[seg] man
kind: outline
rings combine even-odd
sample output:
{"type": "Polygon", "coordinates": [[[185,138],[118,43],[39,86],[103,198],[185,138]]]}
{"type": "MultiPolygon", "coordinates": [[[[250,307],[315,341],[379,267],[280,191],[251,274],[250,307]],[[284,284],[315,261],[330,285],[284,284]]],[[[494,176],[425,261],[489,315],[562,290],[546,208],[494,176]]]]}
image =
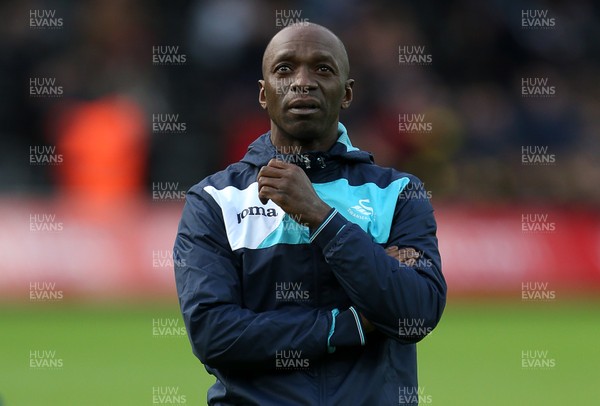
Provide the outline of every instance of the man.
{"type": "Polygon", "coordinates": [[[243,159],[189,189],[174,249],[175,273],[181,309],[193,351],[217,380],[208,393],[209,405],[380,405],[417,404],[416,343],[435,327],[445,307],[446,286],[441,270],[433,211],[427,199],[404,190],[417,190],[423,185],[414,176],[374,165],[371,155],[352,146],[345,128],[339,121],[339,110],[350,106],[353,94],[346,51],[341,41],[330,30],[315,24],[301,24],[285,28],[272,38],[264,53],[258,100],[271,119],[271,130],[254,141],[243,159]]]}

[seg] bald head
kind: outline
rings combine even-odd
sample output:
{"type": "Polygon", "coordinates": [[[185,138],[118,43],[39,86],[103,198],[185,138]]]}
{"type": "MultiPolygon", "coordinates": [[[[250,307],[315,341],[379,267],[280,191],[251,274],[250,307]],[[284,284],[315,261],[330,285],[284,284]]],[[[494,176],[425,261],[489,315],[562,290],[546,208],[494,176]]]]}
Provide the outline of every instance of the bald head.
{"type": "Polygon", "coordinates": [[[293,42],[302,42],[318,44],[328,49],[335,59],[340,69],[340,73],[344,79],[347,79],[349,74],[349,62],[347,53],[344,45],[340,39],[331,31],[325,27],[312,23],[298,23],[287,26],[276,34],[268,44],[264,52],[262,62],[262,68],[263,78],[265,77],[271,63],[276,56],[278,52],[282,52],[286,45],[293,42]]]}
{"type": "Polygon", "coordinates": [[[302,23],[285,27],[271,39],[264,52],[262,68],[263,79],[259,81],[259,103],[268,113],[271,120],[271,140],[274,145],[300,145],[307,150],[315,150],[326,151],[334,144],[338,136],[339,111],[349,107],[352,101],[354,80],[348,78],[349,70],[348,58],[343,44],[337,36],[324,27],[309,23],[302,23]]]}

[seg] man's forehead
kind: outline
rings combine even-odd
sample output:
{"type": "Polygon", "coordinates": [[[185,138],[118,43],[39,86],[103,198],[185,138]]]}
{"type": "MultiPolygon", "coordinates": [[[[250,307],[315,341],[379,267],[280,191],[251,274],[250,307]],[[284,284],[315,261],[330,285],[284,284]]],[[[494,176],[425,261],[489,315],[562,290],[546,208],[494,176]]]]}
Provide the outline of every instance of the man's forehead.
{"type": "Polygon", "coordinates": [[[272,42],[284,41],[288,39],[301,39],[310,40],[319,39],[325,42],[338,40],[336,36],[329,30],[324,27],[314,24],[310,24],[308,25],[292,25],[285,28],[278,33],[272,38],[272,42]]]}
{"type": "Polygon", "coordinates": [[[345,71],[349,69],[344,45],[336,35],[326,28],[315,24],[307,25],[295,25],[285,28],[273,37],[267,46],[263,55],[263,73],[266,65],[284,58],[291,58],[295,57],[297,53],[314,58],[326,58],[333,61],[337,64],[345,66],[345,71]]]}
{"type": "Polygon", "coordinates": [[[291,26],[284,29],[274,36],[267,47],[272,52],[277,49],[288,44],[295,46],[311,45],[320,48],[327,49],[332,53],[340,52],[343,47],[338,38],[331,32],[323,27],[316,25],[309,25],[307,26],[291,26]]]}
{"type": "Polygon", "coordinates": [[[311,41],[291,40],[280,44],[272,49],[272,59],[275,60],[283,58],[293,57],[300,53],[305,53],[310,55],[310,56],[323,58],[336,59],[335,52],[329,45],[318,41],[311,41]]]}
{"type": "Polygon", "coordinates": [[[315,44],[321,47],[329,49],[337,48],[337,46],[329,42],[316,39],[300,38],[291,38],[284,40],[271,44],[274,48],[282,46],[288,44],[294,44],[294,43],[302,45],[303,44],[315,44]]]}

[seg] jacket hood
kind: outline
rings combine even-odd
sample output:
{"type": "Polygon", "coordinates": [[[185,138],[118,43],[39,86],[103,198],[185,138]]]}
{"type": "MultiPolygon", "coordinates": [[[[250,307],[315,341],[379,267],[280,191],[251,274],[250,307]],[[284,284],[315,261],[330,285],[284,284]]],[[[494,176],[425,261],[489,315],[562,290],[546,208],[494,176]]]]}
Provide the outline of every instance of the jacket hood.
{"type": "Polygon", "coordinates": [[[338,122],[338,138],[335,144],[326,152],[314,151],[310,151],[299,153],[295,153],[292,147],[276,148],[272,143],[270,137],[271,133],[270,131],[262,135],[249,145],[247,152],[241,161],[245,163],[259,167],[266,165],[272,158],[284,156],[297,156],[302,159],[294,159],[284,158],[286,161],[296,163],[307,169],[313,165],[317,166],[319,165],[323,166],[325,162],[333,160],[358,163],[374,163],[372,155],[368,152],[360,150],[352,145],[348,136],[346,128],[342,123],[338,122]]]}

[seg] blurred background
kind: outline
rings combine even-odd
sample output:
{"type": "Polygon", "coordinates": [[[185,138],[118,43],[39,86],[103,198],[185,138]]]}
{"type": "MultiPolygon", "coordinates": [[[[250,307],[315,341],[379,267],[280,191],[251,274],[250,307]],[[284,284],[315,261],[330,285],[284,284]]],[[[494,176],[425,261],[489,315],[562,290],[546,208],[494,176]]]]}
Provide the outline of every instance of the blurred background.
{"type": "Polygon", "coordinates": [[[178,311],[171,250],[187,189],[205,177],[242,158],[249,143],[269,129],[269,119],[257,103],[262,53],[271,36],[290,23],[314,22],[330,28],[346,43],[355,84],[353,105],[340,116],[355,146],[373,153],[377,164],[413,173],[423,180],[427,194],[436,210],[444,272],[449,284],[449,303],[441,325],[421,345],[420,374],[421,402],[441,405],[562,404],[598,398],[598,389],[586,368],[596,368],[600,353],[592,338],[598,336],[600,277],[600,31],[598,6],[591,1],[394,1],[360,2],[355,0],[307,1],[225,0],[185,1],[93,0],[85,1],[10,1],[0,4],[0,329],[0,405],[71,404],[154,404],[158,403],[185,404],[204,404],[206,389],[214,381],[192,355],[178,311]],[[504,393],[491,395],[489,391],[501,386],[504,393]]]}

